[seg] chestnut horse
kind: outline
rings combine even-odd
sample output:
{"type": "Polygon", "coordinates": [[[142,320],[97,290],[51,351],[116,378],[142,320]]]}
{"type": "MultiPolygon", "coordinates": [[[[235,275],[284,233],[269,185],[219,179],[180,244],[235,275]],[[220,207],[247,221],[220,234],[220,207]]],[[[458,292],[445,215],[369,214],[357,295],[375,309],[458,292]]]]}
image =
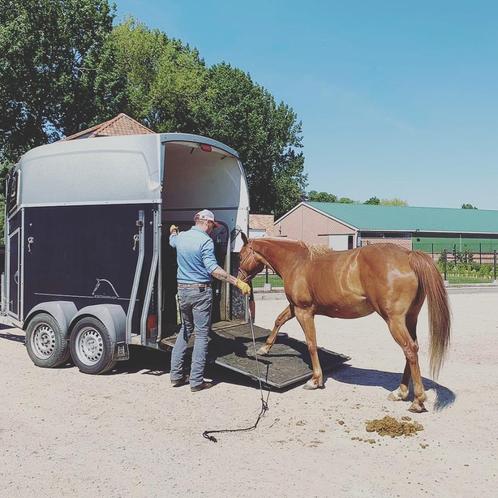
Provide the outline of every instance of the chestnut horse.
{"type": "Polygon", "coordinates": [[[409,409],[414,412],[425,411],[424,402],[426,398],[419,367],[416,329],[418,316],[426,296],[428,301],[430,340],[430,365],[433,378],[437,377],[449,345],[450,333],[450,312],[444,282],[431,257],[423,252],[408,250],[394,244],[373,244],[346,251],[333,251],[324,247],[310,246],[300,241],[276,238],[263,238],[248,240],[243,233],[244,244],[240,254],[239,278],[249,281],[266,266],[272,268],[283,280],[284,288],[289,304],[276,320],[273,329],[258,354],[268,354],[282,325],[295,316],[303,329],[312,363],[313,376],[304,387],[308,389],[323,388],[323,376],[317,352],[314,316],[319,315],[341,318],[358,318],[377,312],[385,321],[394,339],[402,348],[406,362],[400,385],[389,397],[393,400],[406,400],[409,394],[409,380],[413,378],[414,400],[409,409]]]}

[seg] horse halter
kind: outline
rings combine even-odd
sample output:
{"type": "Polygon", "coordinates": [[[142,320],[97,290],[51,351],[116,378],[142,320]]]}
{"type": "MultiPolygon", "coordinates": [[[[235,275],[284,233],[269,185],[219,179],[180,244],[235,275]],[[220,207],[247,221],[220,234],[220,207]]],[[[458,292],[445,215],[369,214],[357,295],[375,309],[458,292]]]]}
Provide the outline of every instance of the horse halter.
{"type": "Polygon", "coordinates": [[[249,245],[249,250],[250,250],[249,254],[246,255],[243,260],[240,261],[239,266],[238,272],[243,276],[242,280],[247,283],[250,280],[255,276],[258,272],[253,273],[255,274],[250,274],[241,268],[243,264],[247,262],[250,257],[252,257],[255,262],[258,263],[258,261],[255,256],[255,252],[253,248],[249,245]]]}

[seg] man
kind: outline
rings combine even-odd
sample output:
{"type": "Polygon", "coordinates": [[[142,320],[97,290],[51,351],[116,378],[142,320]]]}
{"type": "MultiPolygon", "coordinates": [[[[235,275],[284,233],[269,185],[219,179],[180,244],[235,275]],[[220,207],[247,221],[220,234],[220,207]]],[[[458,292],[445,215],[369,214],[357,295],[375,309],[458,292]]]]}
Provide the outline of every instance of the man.
{"type": "Polygon", "coordinates": [[[246,283],[225,272],[217,263],[214,252],[214,244],[209,235],[217,224],[211,211],[204,209],[194,216],[195,225],[189,230],[178,234],[178,228],[172,224],[170,228],[170,245],[177,250],[177,257],[178,269],[177,275],[178,287],[178,300],[183,322],[182,329],[178,335],[172,352],[170,376],[173,387],[177,387],[187,383],[187,378],[184,374],[183,364],[189,338],[195,329],[195,337],[190,374],[190,383],[191,391],[196,392],[211,387],[213,383],[204,381],[204,371],[207,353],[208,339],[211,323],[212,292],[211,285],[212,276],[238,287],[245,294],[250,294],[250,286],[246,283]]]}

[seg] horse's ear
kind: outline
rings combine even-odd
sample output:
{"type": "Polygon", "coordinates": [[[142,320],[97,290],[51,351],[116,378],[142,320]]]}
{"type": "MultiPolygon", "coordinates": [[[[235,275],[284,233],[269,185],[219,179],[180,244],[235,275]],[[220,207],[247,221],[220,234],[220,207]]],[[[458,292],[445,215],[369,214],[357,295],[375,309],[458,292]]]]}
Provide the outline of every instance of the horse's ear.
{"type": "Polygon", "coordinates": [[[248,241],[248,239],[245,233],[243,232],[241,232],[241,237],[243,241],[243,245],[247,245],[248,241]]]}

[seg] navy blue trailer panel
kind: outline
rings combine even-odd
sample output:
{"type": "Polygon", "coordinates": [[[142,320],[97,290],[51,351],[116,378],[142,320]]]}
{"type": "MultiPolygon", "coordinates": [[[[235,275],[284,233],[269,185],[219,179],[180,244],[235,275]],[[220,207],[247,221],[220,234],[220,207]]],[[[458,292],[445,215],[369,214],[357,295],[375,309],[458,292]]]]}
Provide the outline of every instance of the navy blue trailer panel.
{"type": "Polygon", "coordinates": [[[139,321],[152,258],[153,236],[152,222],[154,210],[159,209],[156,204],[124,204],[118,205],[97,205],[42,207],[26,208],[24,227],[25,247],[24,251],[25,275],[24,316],[37,304],[49,301],[73,301],[78,309],[89,305],[110,303],[119,304],[127,314],[139,256],[138,221],[143,211],[144,253],[140,283],[136,297],[133,315],[133,331],[137,334],[140,330],[139,321]]]}

